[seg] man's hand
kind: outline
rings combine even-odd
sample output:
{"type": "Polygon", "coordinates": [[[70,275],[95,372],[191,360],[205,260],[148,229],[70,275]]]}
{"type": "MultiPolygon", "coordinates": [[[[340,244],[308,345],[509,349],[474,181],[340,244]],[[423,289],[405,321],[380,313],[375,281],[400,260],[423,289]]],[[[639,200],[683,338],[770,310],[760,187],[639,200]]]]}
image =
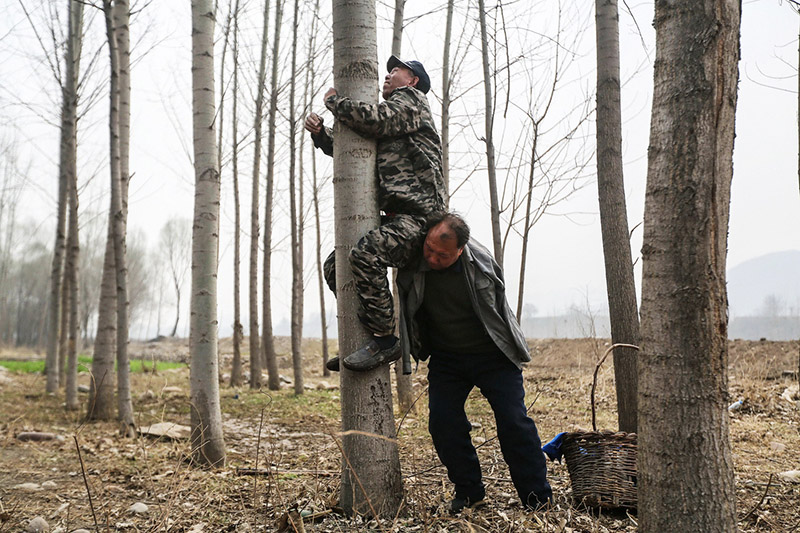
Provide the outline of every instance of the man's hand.
{"type": "Polygon", "coordinates": [[[329,97],[333,95],[338,95],[338,92],[333,88],[329,88],[325,94],[323,98],[323,101],[326,101],[328,98],[329,97]]]}
{"type": "Polygon", "coordinates": [[[305,129],[314,134],[319,134],[323,127],[323,118],[312,112],[306,117],[304,125],[305,129]]]}

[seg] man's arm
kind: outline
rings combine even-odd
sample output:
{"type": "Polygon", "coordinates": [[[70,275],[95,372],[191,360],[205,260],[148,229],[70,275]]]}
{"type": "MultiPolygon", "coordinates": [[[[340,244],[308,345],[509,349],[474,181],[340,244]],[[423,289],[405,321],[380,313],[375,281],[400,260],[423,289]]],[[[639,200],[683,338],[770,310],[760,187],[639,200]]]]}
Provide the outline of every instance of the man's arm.
{"type": "Polygon", "coordinates": [[[361,102],[336,94],[332,94],[325,99],[326,106],[338,120],[360,134],[375,137],[388,137],[411,133],[419,129],[421,122],[421,108],[423,104],[414,93],[411,88],[396,90],[389,99],[378,104],[369,104],[361,102]]]}
{"type": "Polygon", "coordinates": [[[327,156],[333,156],[333,133],[331,129],[324,126],[322,117],[321,117],[314,113],[310,113],[306,118],[304,125],[305,129],[310,132],[315,147],[321,149],[327,156]]]}

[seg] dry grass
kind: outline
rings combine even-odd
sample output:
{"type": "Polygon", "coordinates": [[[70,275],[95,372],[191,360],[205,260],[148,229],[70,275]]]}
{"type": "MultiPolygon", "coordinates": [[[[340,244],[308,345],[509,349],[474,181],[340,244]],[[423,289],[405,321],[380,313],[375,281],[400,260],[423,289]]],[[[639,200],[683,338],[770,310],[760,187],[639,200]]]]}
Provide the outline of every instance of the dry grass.
{"type": "MultiPolygon", "coordinates": [[[[548,463],[557,506],[546,513],[527,513],[519,506],[494,434],[494,420],[487,404],[476,391],[467,403],[471,420],[481,425],[473,434],[483,466],[489,505],[478,512],[453,518],[444,511],[452,490],[427,434],[426,372],[423,367],[414,376],[414,392],[421,397],[414,412],[402,419],[399,441],[406,494],[405,511],[396,520],[377,523],[327,513],[338,497],[341,457],[335,440],[339,427],[338,379],[322,377],[318,341],[309,340],[304,347],[308,362],[304,381],[311,388],[298,398],[288,388],[278,391],[220,388],[229,466],[212,471],[187,466],[188,443],[146,439],[127,440],[117,437],[115,422],[82,424],[82,413],[63,411],[63,397],[45,395],[42,375],[13,374],[10,382],[0,386],[0,531],[22,531],[30,518],[41,514],[52,525],[71,531],[79,527],[95,529],[74,438],[79,445],[99,527],[103,531],[277,531],[280,520],[291,511],[322,514],[320,521],[305,523],[305,531],[507,531],[610,532],[635,531],[635,517],[624,514],[594,516],[571,506],[568,474],[564,465],[548,463]],[[15,439],[21,431],[57,432],[64,440],[33,443],[15,439]],[[56,487],[29,493],[14,487],[25,482],[41,484],[51,480],[56,487]],[[237,475],[237,468],[270,468],[270,476],[237,475]],[[138,500],[150,506],[147,515],[133,515],[127,509],[138,500]],[[315,388],[324,380],[334,387],[315,388]]],[[[780,372],[797,367],[798,343],[765,343],[736,341],[731,344],[730,396],[745,399],[744,407],[731,416],[731,436],[736,472],[738,514],[741,518],[741,532],[791,531],[800,526],[800,486],[775,478],[776,473],[799,468],[797,452],[800,447],[800,409],[779,397],[789,381],[780,372]]],[[[590,427],[589,392],[594,365],[606,347],[605,341],[583,340],[533,340],[534,363],[525,370],[527,399],[543,440],[559,432],[590,427]]],[[[188,425],[188,373],[187,369],[133,375],[134,407],[139,425],[168,420],[188,425]]],[[[608,364],[600,373],[598,387],[598,428],[616,427],[613,373],[608,364]]],[[[188,356],[185,342],[166,342],[132,347],[131,352],[152,359],[182,360],[188,356]]],[[[282,374],[291,376],[287,341],[278,340],[282,374]]],[[[226,339],[221,348],[225,368],[230,364],[230,344],[226,339]]]]}

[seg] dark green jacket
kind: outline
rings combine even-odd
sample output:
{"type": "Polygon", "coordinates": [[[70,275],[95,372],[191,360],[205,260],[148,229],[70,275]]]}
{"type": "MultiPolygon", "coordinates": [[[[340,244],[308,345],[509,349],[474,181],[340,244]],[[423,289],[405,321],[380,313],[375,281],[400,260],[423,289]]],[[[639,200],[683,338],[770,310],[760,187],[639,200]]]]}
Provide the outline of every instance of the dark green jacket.
{"type": "MultiPolygon", "coordinates": [[[[478,242],[471,241],[463,247],[462,257],[463,266],[473,308],[492,339],[499,349],[518,367],[531,359],[524,335],[507,301],[502,270],[494,260],[490,252],[478,242]]],[[[416,314],[421,307],[425,291],[425,274],[429,269],[423,257],[413,267],[398,270],[397,281],[401,303],[401,317],[400,322],[404,361],[404,370],[410,372],[410,354],[416,361],[425,360],[430,356],[429,348],[424,345],[423,329],[426,325],[417,320],[416,314]]]]}

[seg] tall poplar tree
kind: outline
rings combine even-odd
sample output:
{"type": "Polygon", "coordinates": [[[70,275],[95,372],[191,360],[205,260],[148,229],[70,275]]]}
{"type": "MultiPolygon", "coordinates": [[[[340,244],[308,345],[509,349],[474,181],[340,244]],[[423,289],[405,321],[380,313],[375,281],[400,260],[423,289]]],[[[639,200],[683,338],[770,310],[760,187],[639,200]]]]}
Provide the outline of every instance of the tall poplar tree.
{"type": "Polygon", "coordinates": [[[195,197],[192,251],[192,274],[190,339],[191,435],[192,457],[195,463],[216,466],[224,465],[226,457],[222,428],[218,378],[217,274],[218,268],[220,183],[215,131],[214,58],[214,6],[212,0],[192,0],[192,73],[193,147],[195,175],[195,197]]]}
{"type": "Polygon", "coordinates": [[[486,21],[486,10],[484,0],[478,0],[479,19],[481,34],[481,46],[484,89],[484,112],[485,124],[484,141],[486,150],[488,179],[490,202],[490,212],[493,248],[496,262],[501,266],[503,265],[503,257],[499,216],[500,210],[497,187],[495,148],[493,138],[494,114],[494,101],[492,87],[492,78],[489,61],[489,38],[486,21]]]}
{"type": "Polygon", "coordinates": [[[279,86],[278,73],[280,42],[284,0],[277,0],[276,5],[274,33],[272,47],[270,95],[267,160],[266,191],[265,199],[264,216],[263,264],[262,339],[264,359],[268,374],[268,389],[277,391],[280,387],[280,380],[274,343],[273,333],[271,299],[272,245],[272,229],[276,140],[276,123],[278,107],[279,86]]]}
{"type": "MultiPolygon", "coordinates": [[[[598,194],[612,342],[638,346],[640,339],[638,311],[630,245],[623,176],[619,37],[617,0],[596,0],[597,100],[596,142],[598,194]]],[[[630,347],[615,348],[614,359],[619,429],[626,432],[637,432],[637,396],[636,351],[630,347]]]]}
{"type": "Polygon", "coordinates": [[[249,273],[249,316],[250,338],[250,388],[260,388],[263,359],[259,339],[258,306],[258,252],[259,224],[260,170],[262,145],[263,115],[269,23],[269,9],[271,2],[265,0],[263,14],[262,33],[259,68],[256,92],[254,122],[254,147],[251,202],[251,219],[249,273]]]}
{"type": "Polygon", "coordinates": [[[688,531],[729,533],[737,530],[736,497],[729,435],[726,261],[735,112],[737,97],[740,13],[741,3],[737,0],[678,0],[655,3],[656,52],[644,223],[642,307],[642,350],[639,356],[639,411],[638,436],[639,530],[643,533],[688,531]]]}
{"type": "MultiPolygon", "coordinates": [[[[346,513],[365,513],[394,518],[403,497],[402,482],[392,407],[391,384],[388,364],[368,372],[352,372],[344,368],[340,372],[343,440],[342,482],[339,503],[346,513]]],[[[347,254],[360,237],[379,224],[376,183],[376,145],[374,140],[365,139],[337,122],[334,126],[334,200],[337,265],[348,265],[347,254]]],[[[361,101],[377,103],[377,58],[375,0],[333,0],[334,84],[339,93],[361,101]]],[[[336,268],[336,277],[340,354],[352,353],[369,339],[357,318],[358,301],[350,268],[336,268]]]]}
{"type": "Polygon", "coordinates": [[[289,181],[291,238],[292,283],[291,320],[291,345],[294,381],[294,392],[299,395],[304,392],[302,341],[303,311],[303,271],[302,248],[302,201],[298,199],[298,187],[296,159],[299,155],[297,149],[296,114],[297,38],[299,19],[299,0],[294,0],[291,58],[291,70],[289,108],[289,134],[290,156],[289,181]]]}

